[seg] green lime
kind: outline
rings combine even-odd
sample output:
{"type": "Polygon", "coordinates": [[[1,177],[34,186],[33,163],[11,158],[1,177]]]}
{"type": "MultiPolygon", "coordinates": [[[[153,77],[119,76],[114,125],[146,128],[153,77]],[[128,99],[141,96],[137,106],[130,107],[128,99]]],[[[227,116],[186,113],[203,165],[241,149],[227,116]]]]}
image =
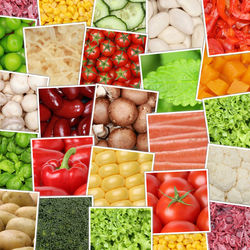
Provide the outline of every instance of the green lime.
{"type": "Polygon", "coordinates": [[[21,66],[21,62],[22,62],[21,56],[16,53],[9,53],[5,55],[4,64],[7,70],[11,71],[15,71],[21,66]]]}
{"type": "Polygon", "coordinates": [[[25,27],[29,27],[29,25],[25,23],[21,23],[20,27],[14,31],[14,34],[18,35],[23,38],[23,28],[25,27]]]}
{"type": "Polygon", "coordinates": [[[23,46],[23,41],[21,37],[15,34],[11,34],[8,36],[7,43],[7,49],[11,52],[16,52],[20,50],[23,46]]]}
{"type": "Polygon", "coordinates": [[[9,18],[1,17],[0,20],[0,27],[1,25],[4,29],[5,27],[5,33],[7,34],[11,32],[12,32],[12,28],[11,30],[7,25],[7,19],[9,18]]]}
{"type": "Polygon", "coordinates": [[[5,67],[5,63],[4,63],[6,55],[5,55],[1,57],[0,62],[1,65],[4,69],[5,67]]]}
{"type": "Polygon", "coordinates": [[[4,37],[5,35],[5,28],[1,26],[0,27],[0,39],[4,37]]]}
{"type": "Polygon", "coordinates": [[[3,70],[3,68],[0,64],[0,70],[3,70]]]}
{"type": "Polygon", "coordinates": [[[10,51],[8,50],[7,46],[7,43],[8,35],[5,36],[5,37],[0,40],[0,44],[3,48],[5,52],[5,53],[10,51]]]}
{"type": "Polygon", "coordinates": [[[25,57],[25,53],[24,48],[22,48],[17,52],[16,53],[20,55],[22,59],[22,63],[25,64],[25,60],[26,62],[25,57]]]}
{"type": "Polygon", "coordinates": [[[26,66],[27,65],[23,64],[15,71],[17,72],[24,73],[28,72],[26,70],[26,66]]]}
{"type": "Polygon", "coordinates": [[[4,49],[0,44],[0,56],[1,58],[4,54],[4,49]]]}
{"type": "Polygon", "coordinates": [[[22,19],[22,22],[25,23],[29,24],[30,23],[34,22],[34,20],[32,20],[22,19]]]}
{"type": "Polygon", "coordinates": [[[21,24],[21,20],[16,18],[7,18],[6,23],[9,28],[13,30],[15,30],[19,28],[21,24]]]}

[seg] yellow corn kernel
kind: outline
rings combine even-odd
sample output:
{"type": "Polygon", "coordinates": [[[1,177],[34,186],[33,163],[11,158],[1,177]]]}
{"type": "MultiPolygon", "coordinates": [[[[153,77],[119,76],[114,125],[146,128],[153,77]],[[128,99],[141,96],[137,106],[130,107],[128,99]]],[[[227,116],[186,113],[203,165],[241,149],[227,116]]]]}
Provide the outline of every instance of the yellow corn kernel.
{"type": "Polygon", "coordinates": [[[182,242],[184,239],[184,235],[178,235],[177,241],[180,242],[182,242]]]}
{"type": "Polygon", "coordinates": [[[60,4],[61,5],[66,5],[66,2],[64,0],[60,1],[59,5],[60,4]]]}
{"type": "Polygon", "coordinates": [[[120,200],[122,201],[118,201],[111,204],[111,206],[122,207],[131,207],[132,205],[132,203],[128,200],[120,200]]]}
{"type": "Polygon", "coordinates": [[[147,171],[151,171],[153,166],[152,161],[147,161],[145,162],[144,162],[140,164],[140,173],[143,173],[147,171]]]}
{"type": "Polygon", "coordinates": [[[91,175],[90,174],[89,181],[89,188],[95,188],[100,186],[102,181],[101,177],[99,175],[95,174],[91,175]]]}
{"type": "Polygon", "coordinates": [[[101,152],[96,155],[95,162],[98,166],[107,165],[105,164],[115,163],[116,161],[116,156],[114,151],[112,150],[106,150],[102,152],[101,152]]]}
{"type": "Polygon", "coordinates": [[[136,186],[130,189],[129,190],[129,200],[131,201],[135,201],[145,199],[145,189],[144,185],[138,185],[140,186],[136,186]]]}
{"type": "Polygon", "coordinates": [[[72,18],[72,14],[70,12],[66,12],[68,13],[65,13],[65,17],[66,19],[69,18],[69,19],[72,18]]]}
{"type": "Polygon", "coordinates": [[[99,169],[99,168],[95,162],[92,162],[91,165],[91,174],[97,174],[99,169]]]}
{"type": "Polygon", "coordinates": [[[93,195],[95,199],[99,199],[104,198],[105,194],[103,190],[101,188],[97,187],[97,188],[88,189],[88,195],[93,195]]]}
{"type": "Polygon", "coordinates": [[[176,245],[174,243],[170,243],[169,245],[168,243],[168,246],[170,249],[174,249],[176,245]]]}
{"type": "Polygon", "coordinates": [[[94,147],[93,149],[93,153],[94,152],[97,154],[106,150],[105,148],[100,148],[94,147]]]}
{"type": "Polygon", "coordinates": [[[107,165],[103,165],[103,166],[99,168],[98,173],[102,178],[104,178],[112,175],[119,174],[119,168],[117,164],[109,164],[107,165]]]}
{"type": "Polygon", "coordinates": [[[141,200],[134,201],[133,204],[132,202],[133,206],[140,207],[144,207],[145,205],[145,199],[141,200]]]}
{"type": "Polygon", "coordinates": [[[127,177],[135,174],[140,172],[140,168],[138,162],[134,161],[129,161],[131,162],[127,162],[119,164],[119,166],[120,174],[125,177],[127,177]]]}
{"type": "Polygon", "coordinates": [[[77,19],[79,16],[79,15],[76,11],[73,16],[73,19],[77,19]]]}
{"type": "Polygon", "coordinates": [[[120,175],[111,175],[111,176],[104,178],[101,185],[102,189],[106,192],[112,189],[119,188],[119,187],[123,187],[125,183],[125,182],[124,178],[120,175]]]}
{"type": "Polygon", "coordinates": [[[182,243],[177,243],[176,247],[178,250],[182,250],[186,248],[185,247],[182,243]]]}
{"type": "Polygon", "coordinates": [[[133,152],[127,151],[117,150],[116,152],[117,162],[120,163],[132,161],[137,161],[138,157],[138,153],[137,152],[133,152]]]}
{"type": "Polygon", "coordinates": [[[140,163],[148,161],[152,161],[153,159],[153,154],[141,153],[139,153],[138,160],[139,164],[140,163]]]}
{"type": "Polygon", "coordinates": [[[94,205],[97,206],[101,206],[99,207],[106,206],[110,206],[110,204],[106,201],[108,200],[102,199],[98,199],[94,201],[94,205]]]}
{"type": "Polygon", "coordinates": [[[75,11],[75,9],[71,6],[69,6],[68,9],[68,11],[72,13],[73,15],[75,11]]]}
{"type": "Polygon", "coordinates": [[[125,184],[128,189],[133,188],[131,187],[137,186],[143,184],[144,184],[144,178],[143,174],[137,174],[130,176],[126,178],[125,184]]]}
{"type": "Polygon", "coordinates": [[[119,188],[108,191],[105,195],[105,199],[110,203],[113,203],[117,201],[126,200],[129,198],[128,192],[126,188],[122,187],[123,188],[119,188]]]}

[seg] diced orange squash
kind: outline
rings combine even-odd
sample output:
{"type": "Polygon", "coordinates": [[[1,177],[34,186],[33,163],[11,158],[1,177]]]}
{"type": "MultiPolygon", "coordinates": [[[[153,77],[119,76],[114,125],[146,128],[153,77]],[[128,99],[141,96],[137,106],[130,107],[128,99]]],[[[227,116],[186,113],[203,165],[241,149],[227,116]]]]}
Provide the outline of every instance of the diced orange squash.
{"type": "Polygon", "coordinates": [[[236,60],[240,60],[241,59],[241,55],[239,54],[237,55],[225,55],[225,60],[230,60],[228,61],[236,60]]]}
{"type": "Polygon", "coordinates": [[[244,64],[239,61],[228,61],[223,68],[222,73],[230,83],[233,82],[234,79],[237,78],[241,77],[246,71],[247,69],[244,65],[244,64]]]}
{"type": "Polygon", "coordinates": [[[247,70],[242,77],[241,80],[246,83],[250,85],[250,65],[249,65],[247,70]]]}
{"type": "Polygon", "coordinates": [[[249,85],[237,79],[235,79],[232,83],[230,87],[228,88],[227,93],[228,94],[242,93],[248,91],[248,90],[250,87],[249,85]]]}
{"type": "Polygon", "coordinates": [[[209,81],[214,80],[219,77],[219,72],[214,69],[209,65],[205,65],[202,70],[201,75],[201,81],[203,84],[207,84],[209,81]]]}
{"type": "Polygon", "coordinates": [[[229,85],[224,81],[218,78],[218,79],[211,81],[207,83],[207,87],[214,93],[219,96],[222,95],[226,94],[227,90],[229,87],[229,85]]]}
{"type": "Polygon", "coordinates": [[[223,56],[218,56],[217,58],[216,56],[211,64],[212,67],[218,71],[221,71],[222,70],[224,65],[225,65],[226,61],[223,56]]]}
{"type": "Polygon", "coordinates": [[[250,62],[250,53],[244,53],[246,54],[241,54],[241,59],[242,63],[247,64],[249,64],[250,62]]]}
{"type": "Polygon", "coordinates": [[[204,51],[203,60],[203,65],[207,65],[211,63],[213,61],[213,57],[208,57],[207,55],[207,51],[205,47],[204,51]]]}
{"type": "Polygon", "coordinates": [[[201,91],[199,91],[198,95],[198,99],[202,99],[207,98],[215,96],[203,90],[201,91]]]}

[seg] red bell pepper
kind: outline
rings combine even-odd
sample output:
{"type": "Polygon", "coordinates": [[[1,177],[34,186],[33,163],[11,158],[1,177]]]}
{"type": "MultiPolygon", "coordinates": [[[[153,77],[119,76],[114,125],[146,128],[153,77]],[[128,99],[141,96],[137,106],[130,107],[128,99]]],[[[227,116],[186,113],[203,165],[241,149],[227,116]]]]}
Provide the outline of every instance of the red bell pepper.
{"type": "Polygon", "coordinates": [[[226,22],[231,26],[235,23],[235,20],[234,20],[227,15],[226,12],[226,0],[217,0],[217,8],[219,16],[226,22]]]}
{"type": "Polygon", "coordinates": [[[69,150],[70,148],[74,147],[85,146],[89,146],[93,145],[93,137],[80,137],[76,138],[67,138],[63,139],[65,147],[65,152],[69,150]]]}
{"type": "Polygon", "coordinates": [[[85,184],[81,186],[74,192],[74,195],[86,195],[86,192],[87,184],[85,184]]]}
{"type": "Polygon", "coordinates": [[[43,104],[47,106],[48,107],[53,110],[57,110],[61,108],[63,104],[63,100],[59,93],[58,93],[57,89],[53,88],[48,89],[46,88],[42,89],[39,89],[39,99],[42,100],[43,104]]]}
{"type": "MultiPolygon", "coordinates": [[[[238,0],[230,0],[230,11],[232,15],[236,18],[243,20],[248,20],[249,22],[250,18],[250,13],[245,13],[242,11],[241,10],[239,6],[240,6],[240,1],[238,0]]],[[[246,3],[246,9],[250,8],[246,3]]]]}
{"type": "Polygon", "coordinates": [[[48,186],[43,186],[41,187],[35,187],[35,191],[36,191],[40,192],[40,196],[65,196],[69,195],[65,190],[54,187],[48,186]]]}
{"type": "Polygon", "coordinates": [[[76,153],[71,156],[70,159],[70,160],[75,161],[79,161],[83,163],[88,167],[89,167],[90,158],[91,152],[91,146],[89,145],[84,145],[82,146],[76,147],[76,153]]]}
{"type": "Polygon", "coordinates": [[[87,181],[88,170],[85,164],[79,161],[69,160],[70,156],[76,152],[76,148],[69,149],[61,160],[51,160],[43,165],[41,173],[41,177],[43,185],[56,187],[64,190],[70,194],[73,194],[78,187],[86,183],[87,181]]]}
{"type": "Polygon", "coordinates": [[[57,138],[59,139],[38,139],[32,140],[32,147],[35,148],[41,148],[55,150],[59,151],[63,151],[64,149],[65,143],[64,145],[64,141],[65,140],[57,138]]]}

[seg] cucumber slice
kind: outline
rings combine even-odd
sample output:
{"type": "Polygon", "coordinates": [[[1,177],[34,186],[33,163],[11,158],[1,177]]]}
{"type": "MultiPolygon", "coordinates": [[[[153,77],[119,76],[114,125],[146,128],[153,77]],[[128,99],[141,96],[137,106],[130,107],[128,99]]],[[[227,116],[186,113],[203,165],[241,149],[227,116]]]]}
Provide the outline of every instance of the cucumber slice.
{"type": "Polygon", "coordinates": [[[146,3],[145,2],[142,4],[143,6],[144,11],[146,11],[146,3]]]}
{"type": "Polygon", "coordinates": [[[142,3],[146,1],[144,0],[128,0],[131,2],[138,3],[142,3]]]}
{"type": "Polygon", "coordinates": [[[145,16],[145,12],[141,4],[139,3],[134,3],[128,2],[128,3],[123,9],[111,12],[111,15],[114,15],[123,20],[126,24],[128,29],[131,30],[137,27],[143,20],[145,16]]]}
{"type": "Polygon", "coordinates": [[[139,29],[147,27],[146,26],[146,18],[145,16],[143,20],[136,28],[139,29]]]}
{"type": "Polygon", "coordinates": [[[124,8],[128,1],[126,0],[104,0],[104,1],[109,7],[111,11],[114,10],[119,10],[123,8],[124,8]]]}
{"type": "Polygon", "coordinates": [[[146,28],[140,28],[142,29],[135,30],[135,32],[142,33],[146,33],[146,28]]]}
{"type": "Polygon", "coordinates": [[[100,19],[104,17],[109,15],[109,8],[107,4],[101,0],[97,0],[96,2],[95,9],[94,18],[94,22],[95,22],[100,19]]]}
{"type": "Polygon", "coordinates": [[[111,16],[108,16],[104,17],[96,22],[95,25],[96,26],[100,28],[103,28],[114,29],[126,31],[127,29],[127,27],[125,23],[119,18],[115,16],[109,15],[111,16]]]}

